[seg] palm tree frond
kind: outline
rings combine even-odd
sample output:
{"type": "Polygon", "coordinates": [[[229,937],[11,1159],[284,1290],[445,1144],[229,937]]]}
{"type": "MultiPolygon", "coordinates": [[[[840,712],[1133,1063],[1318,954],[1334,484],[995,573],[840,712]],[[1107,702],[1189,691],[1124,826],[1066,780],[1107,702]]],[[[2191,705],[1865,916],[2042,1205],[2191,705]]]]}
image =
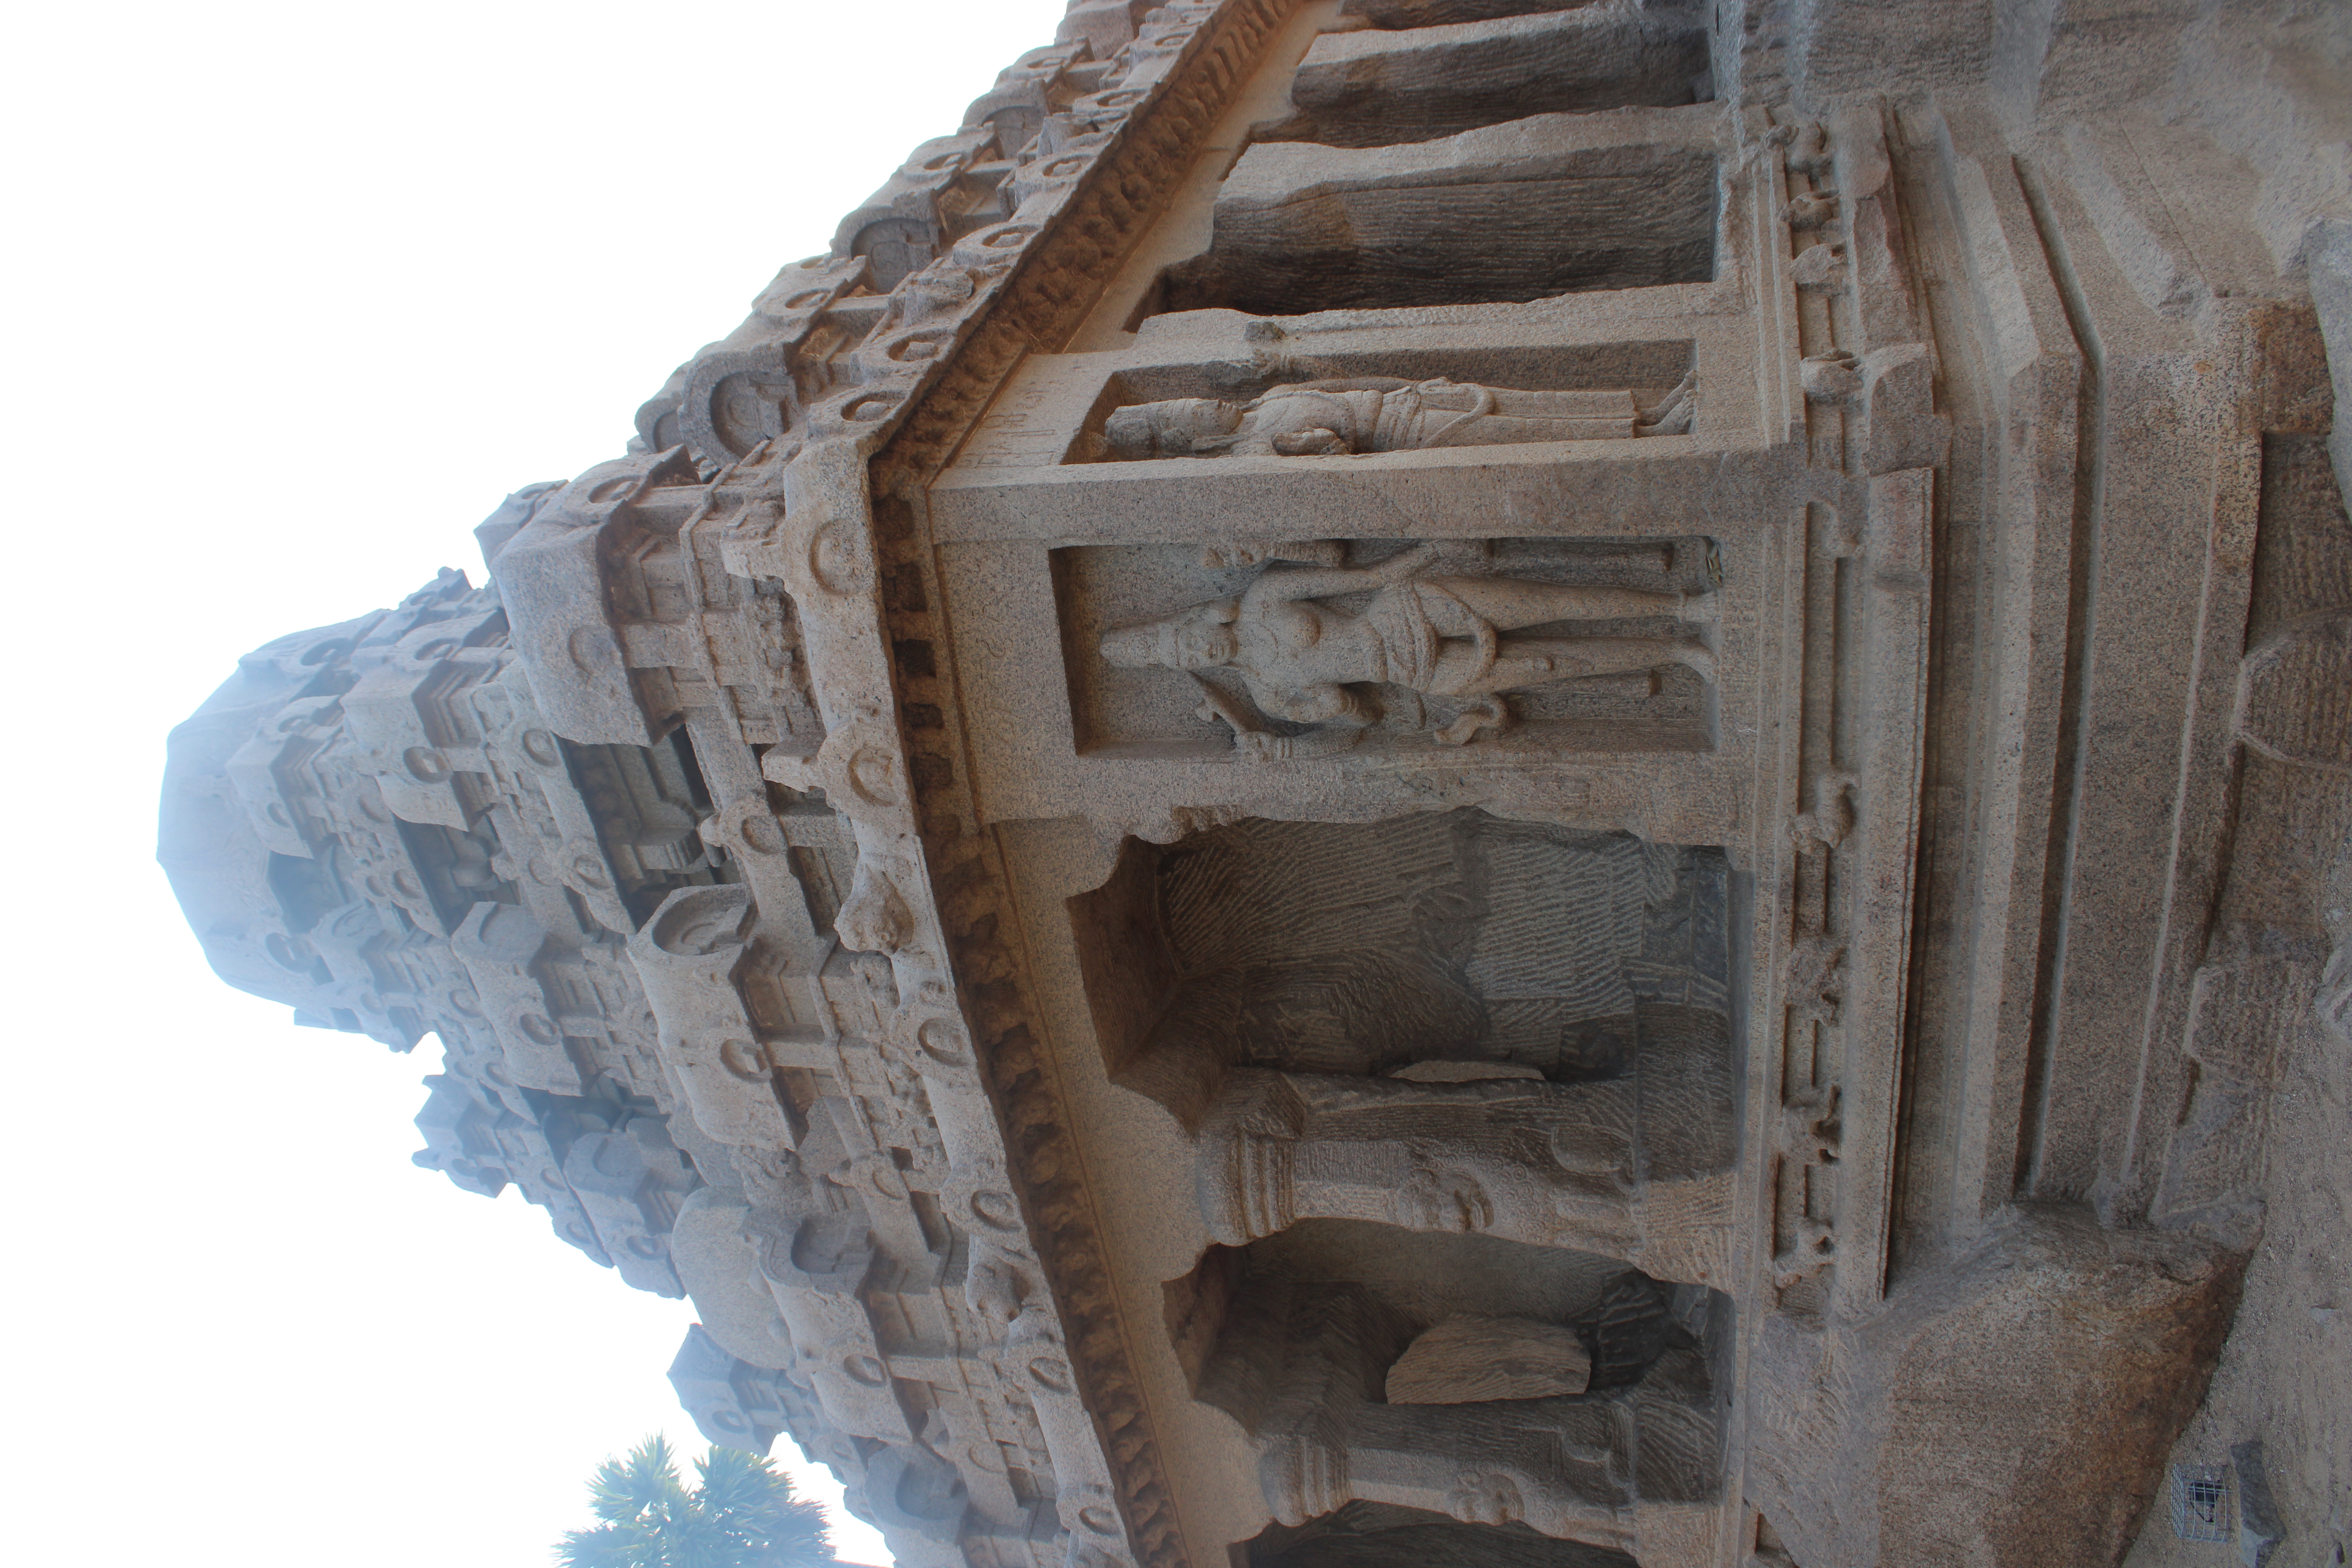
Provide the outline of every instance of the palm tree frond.
{"type": "Polygon", "coordinates": [[[795,1496],[790,1479],[763,1457],[717,1447],[695,1464],[698,1484],[689,1490],[678,1476],[675,1452],[660,1435],[647,1437],[624,1458],[606,1458],[590,1481],[591,1506],[602,1523],[593,1530],[566,1531],[555,1552],[560,1568],[838,1568],[821,1505],[795,1496]]]}

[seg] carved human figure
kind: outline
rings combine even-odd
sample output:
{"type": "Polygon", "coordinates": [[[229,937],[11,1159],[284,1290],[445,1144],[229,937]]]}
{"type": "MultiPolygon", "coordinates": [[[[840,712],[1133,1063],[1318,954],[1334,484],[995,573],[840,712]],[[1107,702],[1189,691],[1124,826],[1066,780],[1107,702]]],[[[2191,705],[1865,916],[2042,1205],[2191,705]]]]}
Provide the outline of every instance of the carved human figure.
{"type": "MultiPolygon", "coordinates": [[[[1486,572],[1479,544],[1425,542],[1370,566],[1349,566],[1337,541],[1286,547],[1289,561],[1266,566],[1240,595],[1202,603],[1160,619],[1112,628],[1100,639],[1103,657],[1115,667],[1236,670],[1259,709],[1276,718],[1356,733],[1381,720],[1381,705],[1360,687],[1385,684],[1434,697],[1466,700],[1462,717],[1437,731],[1439,740],[1458,744],[1507,721],[1499,693],[1591,677],[1681,665],[1711,681],[1713,658],[1696,640],[1526,633],[1559,623],[1683,614],[1692,595],[1643,588],[1556,582],[1486,572]],[[1369,592],[1370,602],[1351,612],[1327,601],[1369,592]]],[[[1233,725],[1244,751],[1275,752],[1268,737],[1204,681],[1209,710],[1233,725]]]]}
{"type": "Polygon", "coordinates": [[[1636,1151],[1643,1088],[1634,1075],[1600,1081],[1554,1083],[1530,1077],[1462,1082],[1426,1082],[1245,1069],[1232,1072],[1196,1136],[1196,1194],[1203,1219],[1215,1240],[1237,1247],[1307,1218],[1358,1219],[1423,1230],[1476,1232],[1538,1246],[1565,1247],[1624,1259],[1655,1279],[1719,1282],[1728,1268],[1730,1191],[1728,1170],[1698,1171],[1655,1180],[1641,1168],[1636,1151]]]}
{"type": "Polygon", "coordinates": [[[1316,456],[1675,434],[1688,429],[1693,382],[1687,375],[1663,401],[1644,411],[1629,391],[1528,391],[1435,378],[1420,381],[1379,376],[1280,384],[1245,404],[1213,398],[1180,398],[1128,405],[1112,412],[1105,430],[1108,456],[1122,460],[1189,456],[1316,456]]]}

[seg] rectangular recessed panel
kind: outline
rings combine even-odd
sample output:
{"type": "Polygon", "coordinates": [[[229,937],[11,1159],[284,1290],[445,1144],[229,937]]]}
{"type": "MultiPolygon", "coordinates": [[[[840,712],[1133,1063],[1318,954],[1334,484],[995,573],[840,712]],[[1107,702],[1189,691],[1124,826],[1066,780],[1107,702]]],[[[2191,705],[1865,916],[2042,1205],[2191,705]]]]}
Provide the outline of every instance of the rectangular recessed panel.
{"type": "Polygon", "coordinates": [[[1716,161],[1712,153],[1682,147],[1622,146],[1595,149],[1546,160],[1552,172],[1536,177],[1351,184],[1336,175],[1270,199],[1219,200],[1212,248],[1168,271],[1160,310],[1231,308],[1262,315],[1294,315],[1328,310],[1400,308],[1530,300],[1561,294],[1709,281],[1714,278],[1717,205],[1716,161]]]}
{"type": "Polygon", "coordinates": [[[1712,544],[1703,538],[1645,540],[1504,539],[1453,542],[1419,571],[1381,575],[1425,544],[1405,540],[1320,542],[1341,555],[1327,569],[1284,557],[1314,542],[1076,546],[1052,552],[1076,739],[1080,753],[1138,760],[1248,758],[1255,750],[1296,757],[1417,752],[1460,744],[1601,752],[1703,751],[1714,745],[1715,689],[1709,630],[1679,616],[1714,597],[1712,544]],[[1286,582],[1318,590],[1288,599],[1286,582]],[[1210,642],[1229,657],[1201,663],[1210,642]]]}
{"type": "Polygon", "coordinates": [[[1537,114],[1685,105],[1712,97],[1706,29],[1694,18],[1627,12],[1609,7],[1394,31],[1370,30],[1325,36],[1311,47],[1292,85],[1295,119],[1258,133],[1258,140],[1307,141],[1344,147],[1371,147],[1422,141],[1537,114]]]}

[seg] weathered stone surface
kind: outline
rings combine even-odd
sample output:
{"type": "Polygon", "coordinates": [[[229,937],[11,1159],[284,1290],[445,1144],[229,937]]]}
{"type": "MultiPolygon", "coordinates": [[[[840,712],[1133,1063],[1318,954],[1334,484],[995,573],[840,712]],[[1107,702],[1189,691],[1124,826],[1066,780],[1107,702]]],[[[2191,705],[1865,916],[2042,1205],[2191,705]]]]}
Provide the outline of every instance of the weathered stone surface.
{"type": "Polygon", "coordinates": [[[2254,1439],[2231,1446],[2231,1472],[2235,1482],[2237,1541],[2241,1563],[2247,1568],[2263,1568],[2281,1542],[2283,1532],[2276,1502],[2269,1483],[2262,1441],[2254,1439]]]}
{"type": "Polygon", "coordinates": [[[1573,1329],[1527,1319],[1458,1317],[1445,1320],[1420,1334],[1385,1374],[1384,1396],[1391,1405],[1444,1405],[1549,1397],[1584,1393],[1591,1371],[1590,1356],[1573,1329]]]}
{"type": "Polygon", "coordinates": [[[575,1246],[701,1315],[671,1375],[714,1441],[801,1443],[911,1564],[992,1568],[1437,1562],[1465,1568],[2105,1563],[2124,1550],[2177,1435],[2210,1458],[2263,1426],[2279,1532],[2318,1542],[2343,1477],[2317,1387],[2338,1363],[2309,1249],[2274,1232],[2352,1205],[2330,1131],[2352,981],[2352,551],[2329,379],[2346,367],[2347,12],[2284,6],[2105,16],[2051,6],[1502,0],[1084,0],[1031,51],[638,408],[627,453],[509,497],[479,529],[489,585],[446,574],[395,608],[261,647],[172,740],[161,858],[223,978],[399,1049],[440,1036],[418,1160],[477,1193],[518,1184],[575,1246]],[[2216,1402],[2189,1418],[2250,1248],[2257,1290],[2216,1402]]]}
{"type": "Polygon", "coordinates": [[[2235,1304],[2240,1264],[2186,1236],[2103,1230],[2084,1215],[2026,1209],[2002,1220],[1971,1253],[1896,1289],[1877,1318],[1853,1328],[1809,1332],[1781,1320],[1765,1325],[1753,1373],[1760,1442],[1748,1482],[1795,1562],[1837,1568],[1883,1563],[2033,1564],[2116,1561],[2154,1497],[2162,1455],[2197,1402],[2235,1304]]]}
{"type": "Polygon", "coordinates": [[[1425,142],[1354,150],[1289,142],[1260,143],[1248,150],[1216,195],[1213,245],[1201,259],[1170,272],[1166,309],[1230,308],[1264,315],[1294,315],[1328,310],[1528,300],[1567,292],[1702,282],[1715,276],[1717,117],[1696,110],[1622,110],[1623,116],[1539,115],[1425,142]],[[1464,226],[1486,237],[1474,250],[1447,243],[1464,226]]]}
{"type": "Polygon", "coordinates": [[[1445,26],[1423,22],[1407,28],[1324,35],[1307,52],[1291,86],[1291,100],[1301,114],[1275,132],[1279,137],[1338,146],[1381,145],[1430,140],[1467,129],[1547,112],[1685,104],[1710,97],[1709,62],[1703,18],[1695,11],[1601,4],[1445,26]]]}

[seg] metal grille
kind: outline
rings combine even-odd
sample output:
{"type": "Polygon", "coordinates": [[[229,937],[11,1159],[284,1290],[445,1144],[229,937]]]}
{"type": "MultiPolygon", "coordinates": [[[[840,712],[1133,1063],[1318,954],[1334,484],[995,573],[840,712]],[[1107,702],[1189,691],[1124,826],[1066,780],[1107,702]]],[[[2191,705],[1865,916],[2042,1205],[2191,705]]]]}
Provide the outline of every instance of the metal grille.
{"type": "Polygon", "coordinates": [[[2185,1540],[2221,1542],[2232,1540],[2230,1468],[2221,1465],[2175,1465],[2171,1470],[2171,1519],[2176,1536],[2185,1540]]]}

